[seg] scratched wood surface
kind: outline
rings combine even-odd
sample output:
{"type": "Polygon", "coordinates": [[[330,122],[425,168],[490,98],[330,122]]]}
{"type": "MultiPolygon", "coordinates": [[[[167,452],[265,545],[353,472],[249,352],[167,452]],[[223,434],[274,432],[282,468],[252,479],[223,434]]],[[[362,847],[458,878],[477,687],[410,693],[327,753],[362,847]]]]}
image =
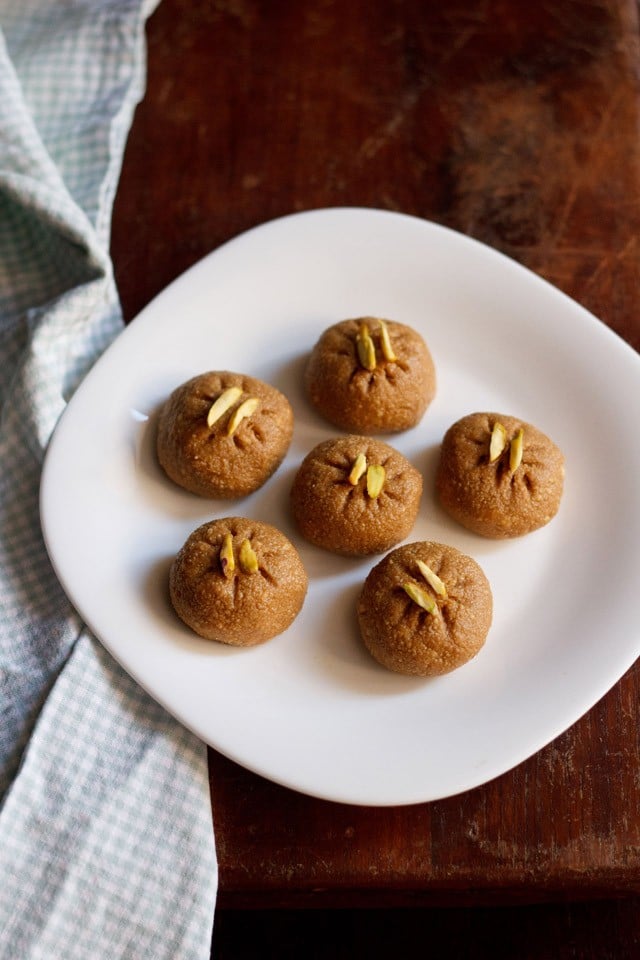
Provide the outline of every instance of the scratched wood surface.
{"type": "MultiPolygon", "coordinates": [[[[163,0],[149,24],[149,89],[132,128],[114,214],[113,257],[126,320],[130,320],[161,289],[198,259],[241,231],[288,212],[332,205],[377,206],[423,216],[477,237],[535,270],[591,310],[638,350],[640,271],[640,116],[638,7],[633,0],[546,0],[527,4],[504,0],[429,2],[422,0],[316,0],[209,0],[163,0]]],[[[410,808],[363,809],[317,801],[268,783],[210,751],[211,790],[220,868],[220,907],[477,904],[640,893],[639,669],[636,665],[590,713],[544,750],[506,775],[463,796],[410,808]]]]}

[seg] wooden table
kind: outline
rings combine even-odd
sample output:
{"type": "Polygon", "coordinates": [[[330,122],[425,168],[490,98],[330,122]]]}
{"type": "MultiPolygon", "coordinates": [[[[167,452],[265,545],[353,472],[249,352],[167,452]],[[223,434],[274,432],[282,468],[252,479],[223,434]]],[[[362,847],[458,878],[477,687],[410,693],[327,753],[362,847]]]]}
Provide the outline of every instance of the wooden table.
{"type": "MultiPolygon", "coordinates": [[[[113,256],[126,319],[130,319],[163,287],[206,253],[245,229],[291,211],[338,205],[379,206],[432,219],[474,236],[527,265],[579,301],[638,349],[640,273],[640,43],[635,0],[541,0],[535,4],[504,0],[429,2],[422,0],[210,0],[164,0],[148,24],[149,72],[147,96],[137,112],[125,158],[113,225],[113,256]]],[[[406,808],[366,809],[321,802],[273,785],[210,751],[211,791],[220,869],[219,907],[382,906],[513,903],[640,893],[640,767],[638,750],[640,670],[636,665],[586,717],[537,755],[496,780],[459,797],[406,808]]]]}

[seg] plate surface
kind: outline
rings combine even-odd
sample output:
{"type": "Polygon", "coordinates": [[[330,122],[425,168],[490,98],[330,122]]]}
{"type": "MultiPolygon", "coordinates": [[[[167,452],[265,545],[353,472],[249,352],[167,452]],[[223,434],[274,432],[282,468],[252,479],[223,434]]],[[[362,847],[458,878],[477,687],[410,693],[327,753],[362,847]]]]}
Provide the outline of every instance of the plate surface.
{"type": "Polygon", "coordinates": [[[529,271],[481,244],[437,225],[391,212],[343,208],[297,214],[263,225],[229,242],[192,268],[153,301],[103,355],[76,393],[56,429],[46,458],[41,495],[42,526],[53,565],[73,604],[110,652],[147,691],[201,738],[242,765],[274,781],[320,798],[366,805],[398,805],[437,799],[477,786],[518,764],[572,724],[616,682],[640,653],[637,584],[640,554],[640,431],[640,357],[590,314],[529,271]],[[288,515],[288,493],[296,467],[312,445],[337,433],[307,406],[300,384],[306,356],[325,326],[361,314],[391,317],[420,329],[432,350],[438,373],[438,394],[418,428],[387,438],[424,473],[423,505],[410,540],[433,539],[454,545],[479,561],[493,586],[495,614],[487,644],[475,660],[450,675],[425,681],[393,675],[377,665],[360,645],[353,611],[359,587],[376,558],[348,561],[312,547],[298,537],[288,515]],[[167,599],[167,576],[172,557],[195,526],[213,517],[233,514],[264,519],[279,526],[298,546],[310,578],[309,594],[300,616],[286,633],[254,649],[234,649],[195,638],[175,617],[167,599]],[[158,407],[178,383],[206,369],[230,369],[268,380],[290,397],[297,418],[292,446],[282,467],[261,490],[240,502],[204,501],[170,484],[154,461],[154,433],[158,407]],[[561,512],[548,527],[519,540],[494,543],[464,531],[443,513],[432,494],[439,442],[453,420],[478,409],[518,415],[548,433],[565,452],[567,476],[561,512]]]}

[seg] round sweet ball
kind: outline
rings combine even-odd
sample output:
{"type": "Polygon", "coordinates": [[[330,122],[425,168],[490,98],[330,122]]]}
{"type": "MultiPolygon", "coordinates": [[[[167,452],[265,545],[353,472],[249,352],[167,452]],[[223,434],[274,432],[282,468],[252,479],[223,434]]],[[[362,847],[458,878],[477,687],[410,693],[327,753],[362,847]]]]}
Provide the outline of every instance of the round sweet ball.
{"type": "Polygon", "coordinates": [[[445,674],[458,668],[476,656],[484,644],[492,621],[492,592],[486,576],[474,560],[450,546],[432,542],[417,542],[398,547],[381,560],[371,571],[366,579],[357,604],[357,615],[363,642],[374,658],[383,666],[396,673],[424,677],[445,674]]]}
{"type": "Polygon", "coordinates": [[[442,505],[453,518],[470,530],[489,538],[509,538],[527,534],[547,524],[558,512],[563,491],[564,477],[564,458],[561,451],[550,438],[532,425],[512,416],[494,413],[475,413],[464,417],[452,425],[444,435],[436,478],[436,489],[442,505]]]}
{"type": "Polygon", "coordinates": [[[276,528],[263,522],[237,517],[228,517],[203,524],[190,535],[176,557],[171,567],[169,581],[171,602],[180,619],[201,637],[235,646],[248,647],[257,645],[283,632],[295,619],[303,605],[308,585],[307,576],[298,553],[286,536],[276,528]]]}
{"type": "Polygon", "coordinates": [[[171,480],[191,492],[209,498],[237,498],[250,494],[264,484],[282,462],[290,444],[293,431],[293,413],[287,398],[273,386],[252,377],[227,371],[212,371],[193,377],[173,391],[160,412],[157,436],[157,454],[160,464],[171,480]]]}
{"type": "Polygon", "coordinates": [[[367,434],[397,432],[416,426],[436,393],[435,367],[430,352],[420,334],[410,327],[394,321],[371,317],[343,320],[328,328],[313,348],[305,370],[305,388],[310,402],[326,420],[345,431],[367,434]]]}
{"type": "Polygon", "coordinates": [[[418,512],[422,490],[422,476],[406,458],[386,443],[366,436],[349,435],[319,443],[304,459],[294,479],[291,491],[291,508],[296,525],[303,536],[313,544],[342,555],[359,556],[383,552],[403,539],[410,533],[418,512]]]}

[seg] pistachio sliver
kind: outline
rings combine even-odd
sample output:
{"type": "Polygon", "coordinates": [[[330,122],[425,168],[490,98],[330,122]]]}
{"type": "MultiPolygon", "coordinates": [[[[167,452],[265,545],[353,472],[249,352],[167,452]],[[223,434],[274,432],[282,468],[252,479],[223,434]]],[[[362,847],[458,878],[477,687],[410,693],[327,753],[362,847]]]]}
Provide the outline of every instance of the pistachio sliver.
{"type": "Polygon", "coordinates": [[[418,559],[417,561],[417,565],[426,582],[430,585],[436,594],[444,600],[446,600],[448,596],[446,586],[439,576],[423,561],[418,559]]]}
{"type": "Polygon", "coordinates": [[[252,415],[256,410],[260,403],[259,399],[255,397],[249,397],[235,410],[230,419],[227,429],[227,436],[232,436],[242,420],[252,415]]]}
{"type": "Polygon", "coordinates": [[[370,334],[368,325],[365,323],[361,323],[356,339],[356,345],[359,361],[362,367],[370,371],[376,369],[376,363],[375,346],[370,334]]]}
{"type": "Polygon", "coordinates": [[[382,491],[385,482],[386,474],[384,467],[380,465],[370,465],[367,469],[366,479],[367,493],[371,499],[376,499],[382,491]]]}
{"type": "Polygon", "coordinates": [[[223,543],[219,555],[222,572],[226,578],[230,578],[235,569],[235,562],[233,550],[233,539],[231,533],[226,533],[223,539],[223,543]]]}
{"type": "Polygon", "coordinates": [[[360,452],[355,459],[348,477],[349,483],[354,486],[357,484],[367,468],[367,463],[365,453],[360,452]]]}
{"type": "Polygon", "coordinates": [[[243,572],[250,574],[258,571],[259,567],[257,556],[248,539],[244,539],[240,545],[239,554],[239,564],[243,572]]]}
{"type": "Polygon", "coordinates": [[[427,594],[422,588],[411,582],[406,582],[402,584],[403,588],[412,601],[427,612],[431,614],[435,613],[437,609],[437,605],[434,599],[427,594]]]}
{"type": "Polygon", "coordinates": [[[506,447],[506,430],[502,424],[497,421],[494,425],[491,435],[489,451],[489,462],[492,463],[498,459],[506,447]]]}
{"type": "Polygon", "coordinates": [[[230,407],[234,405],[240,397],[242,393],[241,389],[237,387],[230,387],[217,397],[210,407],[207,416],[207,425],[210,429],[230,407]]]}
{"type": "Polygon", "coordinates": [[[521,463],[523,455],[523,429],[520,428],[510,443],[509,460],[510,469],[513,473],[517,470],[521,463]]]}
{"type": "Polygon", "coordinates": [[[393,350],[389,334],[388,327],[384,320],[380,319],[379,321],[380,333],[380,340],[381,348],[384,359],[390,362],[397,362],[397,358],[393,350]]]}

